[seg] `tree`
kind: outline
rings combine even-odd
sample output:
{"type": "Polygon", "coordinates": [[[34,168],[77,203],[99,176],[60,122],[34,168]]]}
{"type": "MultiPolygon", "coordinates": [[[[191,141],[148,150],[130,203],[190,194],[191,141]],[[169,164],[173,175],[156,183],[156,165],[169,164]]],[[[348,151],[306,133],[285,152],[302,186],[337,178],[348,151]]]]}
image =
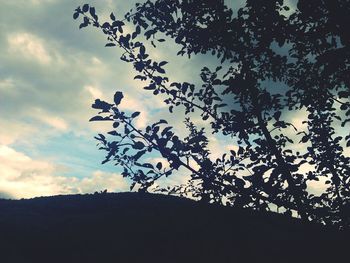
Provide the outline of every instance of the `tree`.
{"type": "Polygon", "coordinates": [[[349,81],[350,38],[346,27],[349,23],[350,2],[346,1],[321,0],[317,1],[299,0],[296,10],[292,11],[282,0],[260,1],[247,0],[245,7],[238,10],[236,17],[223,1],[165,0],[157,0],[138,4],[120,20],[111,12],[110,22],[100,23],[94,8],[86,4],[75,9],[74,18],[83,17],[80,28],[92,25],[100,29],[107,37],[107,47],[116,46],[124,50],[121,60],[132,64],[137,74],[135,78],[146,83],[143,88],[163,97],[171,113],[174,107],[184,107],[187,117],[185,121],[189,134],[181,140],[165,120],[147,126],[145,130],[137,129],[133,123],[139,112],[129,114],[120,110],[118,106],[123,98],[123,93],[116,91],[113,103],[96,100],[92,107],[101,111],[90,121],[112,121],[114,129],[107,134],[113,137],[107,138],[100,133],[96,138],[100,143],[100,148],[108,153],[104,162],[112,161],[124,168],[123,176],[128,177],[133,181],[131,189],[138,183],[141,191],[147,191],[159,177],[168,176],[181,167],[186,168],[192,177],[187,185],[162,190],[171,193],[190,193],[206,202],[222,204],[224,199],[227,205],[260,210],[269,210],[274,206],[282,208],[289,214],[295,213],[306,221],[313,221],[345,228],[350,226],[349,208],[350,192],[350,159],[343,150],[350,145],[350,133],[344,135],[350,120],[349,81]],[[200,87],[188,82],[171,82],[166,75],[165,66],[167,61],[156,62],[150,58],[143,43],[137,40],[142,35],[155,47],[165,41],[164,36],[182,46],[177,55],[192,56],[201,53],[217,57],[219,65],[214,69],[203,67],[199,73],[203,83],[200,87]],[[203,121],[210,124],[211,132],[237,139],[238,150],[229,152],[218,159],[211,160],[205,128],[197,127],[190,118],[193,111],[199,111],[203,121]],[[291,111],[296,114],[304,110],[308,112],[305,122],[306,130],[299,130],[286,117],[286,112],[291,111]],[[159,152],[170,164],[169,169],[162,168],[162,162],[154,166],[143,159],[150,152],[159,152]],[[320,196],[308,192],[308,183],[325,179],[326,189],[320,196]],[[123,31],[125,23],[133,24],[135,30],[130,34],[123,31]],[[293,136],[287,134],[292,128],[293,136]],[[194,169],[193,162],[200,168],[194,169]]]}

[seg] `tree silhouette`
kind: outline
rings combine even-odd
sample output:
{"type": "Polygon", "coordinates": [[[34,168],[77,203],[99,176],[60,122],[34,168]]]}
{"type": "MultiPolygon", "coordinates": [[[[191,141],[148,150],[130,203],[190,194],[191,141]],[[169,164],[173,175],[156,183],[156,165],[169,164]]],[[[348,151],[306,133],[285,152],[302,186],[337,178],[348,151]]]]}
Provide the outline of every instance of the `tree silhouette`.
{"type": "Polygon", "coordinates": [[[171,193],[190,194],[206,202],[223,204],[259,210],[270,210],[273,206],[284,209],[287,214],[295,213],[306,221],[312,221],[346,228],[350,226],[350,159],[343,150],[350,145],[350,133],[343,135],[350,122],[350,72],[350,35],[346,27],[349,23],[350,2],[339,0],[299,0],[296,10],[292,12],[283,0],[259,1],[247,0],[245,7],[239,9],[237,15],[221,1],[157,0],[138,4],[120,20],[111,12],[110,22],[100,22],[94,8],[86,4],[75,9],[74,18],[83,17],[80,28],[92,25],[100,29],[107,37],[107,47],[116,46],[124,50],[121,60],[132,64],[136,72],[135,78],[145,83],[144,88],[163,98],[171,113],[174,107],[184,107],[187,117],[183,117],[189,134],[181,140],[165,120],[151,124],[143,130],[135,127],[134,122],[140,112],[129,114],[117,108],[124,96],[116,91],[113,104],[98,100],[91,106],[101,112],[90,121],[112,121],[114,129],[108,133],[108,138],[101,134],[96,137],[102,149],[108,153],[103,163],[111,161],[125,168],[122,175],[132,180],[131,190],[137,183],[142,191],[147,191],[157,179],[170,175],[181,167],[186,168],[191,176],[190,183],[160,190],[171,193]],[[191,83],[170,82],[164,67],[168,62],[164,61],[158,62],[151,59],[143,43],[137,40],[142,35],[155,47],[165,41],[164,36],[182,46],[177,55],[210,54],[218,59],[219,64],[214,70],[204,66],[199,73],[203,83],[199,87],[191,83]],[[200,112],[202,119],[210,125],[211,132],[225,135],[228,140],[237,139],[238,151],[232,150],[215,160],[211,159],[205,130],[196,126],[190,118],[193,111],[200,112]],[[294,126],[287,117],[287,112],[298,114],[305,110],[308,114],[305,119],[306,129],[301,130],[294,126]],[[157,152],[169,162],[169,168],[164,168],[160,162],[155,167],[142,158],[151,152],[157,152]],[[325,182],[326,189],[320,196],[308,192],[308,184],[321,179],[325,182]],[[124,33],[125,22],[134,25],[133,33],[124,33]]]}

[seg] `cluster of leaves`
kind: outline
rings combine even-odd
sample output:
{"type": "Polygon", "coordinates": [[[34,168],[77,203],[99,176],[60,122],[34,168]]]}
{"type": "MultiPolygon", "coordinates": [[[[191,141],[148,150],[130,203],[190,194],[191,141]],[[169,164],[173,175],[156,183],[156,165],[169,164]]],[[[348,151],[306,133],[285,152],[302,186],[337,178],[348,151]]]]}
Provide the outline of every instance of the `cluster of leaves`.
{"type": "Polygon", "coordinates": [[[143,88],[163,97],[171,113],[174,107],[183,106],[188,117],[193,111],[199,111],[203,120],[209,123],[213,133],[221,133],[226,136],[238,138],[238,150],[230,152],[215,160],[211,160],[207,138],[203,129],[198,129],[189,118],[184,119],[190,135],[181,141],[164,119],[141,130],[136,128],[132,121],[139,116],[138,112],[128,115],[117,108],[123,96],[120,92],[115,93],[114,104],[96,100],[92,108],[101,109],[100,115],[93,117],[92,121],[112,120],[114,130],[108,133],[116,139],[109,141],[101,134],[96,138],[108,153],[104,162],[112,161],[124,167],[123,175],[132,179],[133,185],[138,184],[144,192],[163,176],[168,176],[181,167],[187,169],[192,177],[186,186],[167,189],[168,192],[188,192],[204,201],[262,210],[269,210],[273,206],[282,207],[289,215],[294,211],[304,220],[350,227],[350,159],[344,152],[344,147],[350,147],[350,134],[339,135],[336,129],[337,125],[345,127],[349,126],[350,106],[350,37],[346,27],[349,22],[350,5],[348,1],[334,0],[313,1],[299,0],[297,9],[288,15],[289,7],[284,5],[283,0],[261,1],[246,0],[246,6],[238,10],[237,16],[221,1],[157,0],[139,4],[119,21],[112,12],[110,22],[100,23],[93,7],[86,4],[75,9],[74,18],[83,17],[80,28],[90,25],[100,28],[107,37],[107,47],[117,46],[124,50],[121,60],[132,64],[137,74],[134,78],[146,82],[143,88]],[[200,75],[203,82],[200,88],[191,83],[169,82],[164,68],[166,61],[156,62],[150,58],[143,43],[137,40],[141,34],[156,48],[156,42],[164,42],[164,36],[173,39],[181,48],[177,55],[210,54],[218,58],[220,65],[213,70],[203,66],[200,75]],[[297,114],[303,110],[308,112],[305,130],[299,130],[285,118],[287,109],[297,114]],[[157,151],[169,164],[169,168],[163,168],[162,163],[155,165],[141,161],[144,154],[157,151]],[[325,177],[326,191],[319,196],[308,191],[308,184],[318,180],[325,177]],[[125,21],[134,24],[134,33],[124,33],[125,21]],[[280,84],[280,89],[270,83],[280,84]]]}

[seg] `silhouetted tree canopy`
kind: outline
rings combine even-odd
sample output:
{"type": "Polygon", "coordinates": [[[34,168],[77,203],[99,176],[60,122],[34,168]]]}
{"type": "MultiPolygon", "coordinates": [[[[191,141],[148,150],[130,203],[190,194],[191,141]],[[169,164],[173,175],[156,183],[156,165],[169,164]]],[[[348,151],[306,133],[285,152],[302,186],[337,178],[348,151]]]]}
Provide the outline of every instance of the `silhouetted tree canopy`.
{"type": "Polygon", "coordinates": [[[110,161],[124,167],[123,176],[130,178],[142,191],[147,191],[159,177],[169,176],[181,167],[186,168],[192,177],[188,184],[160,190],[180,194],[190,193],[204,201],[266,211],[276,206],[289,214],[295,213],[303,219],[346,228],[350,226],[350,159],[345,152],[346,147],[350,147],[349,123],[350,119],[350,31],[346,29],[350,23],[350,1],[338,0],[299,0],[295,11],[282,0],[259,1],[247,0],[245,6],[237,11],[237,15],[221,1],[203,0],[154,0],[139,4],[121,19],[111,13],[109,22],[100,22],[94,8],[86,4],[75,10],[74,19],[83,18],[80,28],[92,25],[102,30],[108,40],[107,47],[116,46],[124,51],[121,60],[132,64],[135,70],[135,77],[144,83],[144,89],[152,92],[156,96],[162,96],[171,113],[174,107],[184,107],[186,114],[184,120],[188,129],[188,136],[182,139],[174,133],[173,128],[164,120],[151,124],[144,129],[135,128],[134,121],[140,112],[129,114],[117,108],[124,96],[121,92],[116,92],[113,103],[96,100],[92,107],[101,111],[90,121],[111,121],[114,126],[107,139],[102,133],[96,137],[102,148],[108,153],[104,162],[110,161]],[[149,55],[144,44],[138,40],[142,36],[155,47],[165,41],[174,41],[180,48],[177,55],[209,54],[218,59],[217,68],[203,67],[199,73],[203,83],[199,86],[186,82],[171,82],[164,68],[168,61],[155,61],[149,55]],[[237,141],[238,151],[231,150],[216,160],[211,159],[205,129],[197,127],[190,118],[193,111],[200,112],[202,120],[210,124],[211,132],[225,135],[228,140],[237,141]],[[298,114],[306,110],[305,130],[298,129],[286,117],[288,113],[298,114]],[[160,162],[155,167],[143,158],[152,152],[157,152],[171,165],[165,169],[160,162]],[[308,192],[308,185],[315,181],[325,182],[325,191],[318,195],[308,192]],[[124,33],[125,22],[134,27],[133,33],[124,33]]]}

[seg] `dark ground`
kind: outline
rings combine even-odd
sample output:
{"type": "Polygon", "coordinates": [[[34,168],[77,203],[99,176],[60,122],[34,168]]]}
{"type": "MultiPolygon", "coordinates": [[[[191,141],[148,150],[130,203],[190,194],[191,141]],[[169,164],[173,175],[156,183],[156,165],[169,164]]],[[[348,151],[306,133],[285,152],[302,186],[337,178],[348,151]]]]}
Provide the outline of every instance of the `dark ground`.
{"type": "Polygon", "coordinates": [[[151,262],[173,263],[190,262],[196,263],[209,262],[217,263],[276,262],[280,263],[293,262],[328,262],[350,262],[350,234],[310,224],[303,224],[298,220],[275,214],[265,214],[200,204],[196,202],[168,196],[132,193],[58,196],[15,201],[0,199],[0,263],[7,263],[69,263],[73,262],[77,263],[94,262],[99,263],[118,262],[122,263],[141,262],[151,262]]]}

